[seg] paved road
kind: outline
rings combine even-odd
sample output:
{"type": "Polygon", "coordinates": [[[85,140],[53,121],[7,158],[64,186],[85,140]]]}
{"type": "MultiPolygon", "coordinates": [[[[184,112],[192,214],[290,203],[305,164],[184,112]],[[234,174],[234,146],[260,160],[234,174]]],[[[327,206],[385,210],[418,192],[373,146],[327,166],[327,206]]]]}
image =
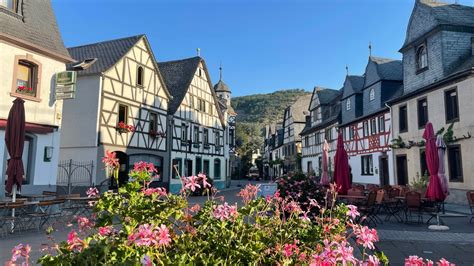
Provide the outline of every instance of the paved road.
{"type": "MultiPolygon", "coordinates": [[[[444,218],[446,224],[450,226],[451,230],[444,232],[434,232],[429,230],[425,224],[421,225],[413,224],[402,224],[394,222],[386,222],[377,226],[380,238],[378,246],[391,260],[391,265],[403,265],[404,258],[410,255],[419,255],[434,260],[438,260],[443,257],[459,265],[474,265],[474,223],[469,225],[467,216],[454,216],[444,218]]],[[[41,232],[30,232],[26,233],[18,234],[4,238],[0,238],[0,265],[4,261],[10,258],[10,254],[11,248],[19,243],[29,243],[32,247],[32,259],[36,260],[40,255],[40,249],[43,244],[49,241],[45,233],[41,232]]],[[[226,201],[230,203],[238,202],[240,205],[240,200],[236,195],[241,188],[236,187],[224,191],[218,194],[224,196],[226,201]]],[[[57,241],[64,241],[70,229],[64,226],[52,234],[57,241]]],[[[203,203],[208,197],[191,197],[189,200],[190,204],[203,203]]]]}

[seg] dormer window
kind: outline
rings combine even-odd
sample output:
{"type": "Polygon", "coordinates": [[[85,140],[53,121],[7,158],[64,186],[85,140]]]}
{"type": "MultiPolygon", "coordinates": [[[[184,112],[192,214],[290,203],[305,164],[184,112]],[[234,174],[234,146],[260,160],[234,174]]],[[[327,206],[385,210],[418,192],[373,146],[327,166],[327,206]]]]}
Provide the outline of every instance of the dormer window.
{"type": "Polygon", "coordinates": [[[423,45],[418,46],[416,50],[416,61],[417,71],[418,73],[423,71],[427,69],[428,68],[427,53],[426,45],[425,44],[421,44],[423,45]]]}
{"type": "Polygon", "coordinates": [[[352,100],[348,99],[346,101],[346,110],[350,110],[351,108],[351,101],[352,100]]]}
{"type": "Polygon", "coordinates": [[[370,88],[369,96],[369,100],[372,101],[375,99],[375,90],[373,87],[371,90],[370,88]]]}
{"type": "Polygon", "coordinates": [[[17,0],[0,0],[0,6],[8,9],[16,13],[17,9],[16,11],[17,4],[17,0]]]}
{"type": "Polygon", "coordinates": [[[138,66],[137,71],[137,86],[143,87],[144,81],[144,70],[142,66],[138,66]]]}

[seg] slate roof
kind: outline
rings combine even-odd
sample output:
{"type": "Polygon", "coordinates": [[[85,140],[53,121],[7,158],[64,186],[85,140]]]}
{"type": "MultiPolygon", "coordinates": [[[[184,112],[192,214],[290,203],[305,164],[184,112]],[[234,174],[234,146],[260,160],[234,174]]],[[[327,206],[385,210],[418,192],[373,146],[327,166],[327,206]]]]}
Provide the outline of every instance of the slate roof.
{"type": "Polygon", "coordinates": [[[451,73],[452,74],[466,70],[474,68],[474,56],[470,56],[470,57],[465,58],[457,67],[455,67],[451,73]]]}
{"type": "Polygon", "coordinates": [[[432,13],[438,24],[449,25],[470,26],[474,27],[474,7],[456,4],[452,4],[440,2],[436,2],[428,0],[422,0],[421,2],[431,7],[432,9],[432,13]]]}
{"type": "Polygon", "coordinates": [[[110,68],[126,54],[139,40],[146,35],[138,35],[129,37],[101,42],[68,48],[70,55],[77,61],[74,63],[66,65],[68,69],[72,69],[72,66],[86,59],[97,58],[97,61],[88,68],[77,72],[79,76],[89,75],[102,73],[110,68]]]}
{"type": "Polygon", "coordinates": [[[349,75],[348,77],[349,81],[356,92],[360,92],[364,85],[364,76],[349,75]]]}
{"type": "Polygon", "coordinates": [[[334,123],[339,119],[341,107],[342,90],[338,91],[333,89],[332,91],[336,92],[331,99],[329,99],[325,105],[321,106],[322,110],[321,115],[322,113],[322,120],[320,124],[311,127],[311,123],[305,125],[305,127],[299,135],[304,135],[309,134],[322,129],[334,123]]]}
{"type": "Polygon", "coordinates": [[[170,93],[173,97],[169,104],[168,113],[173,114],[176,112],[183,100],[194,77],[194,75],[202,59],[202,57],[195,57],[179,60],[158,63],[159,69],[164,79],[166,85],[170,93]]]}
{"type": "Polygon", "coordinates": [[[327,104],[333,100],[334,98],[340,94],[340,91],[332,89],[328,89],[326,88],[324,89],[316,90],[316,92],[318,96],[319,101],[321,105],[326,104],[327,104]]]}
{"type": "Polygon", "coordinates": [[[226,83],[221,80],[220,79],[218,83],[214,85],[214,90],[217,92],[228,92],[230,93],[231,91],[227,85],[226,83]]]}
{"type": "Polygon", "coordinates": [[[384,80],[403,80],[403,67],[402,60],[397,60],[393,59],[383,58],[371,56],[369,59],[370,60],[376,64],[378,73],[380,78],[384,80]]]}
{"type": "Polygon", "coordinates": [[[307,94],[309,95],[304,95],[299,97],[295,102],[295,103],[291,105],[291,110],[294,123],[295,122],[305,122],[305,117],[308,113],[309,106],[312,96],[313,95],[307,94]]]}
{"type": "Polygon", "coordinates": [[[0,35],[2,35],[23,41],[60,56],[65,62],[70,60],[70,56],[64,45],[57,23],[55,15],[50,0],[23,0],[18,9],[18,13],[11,12],[5,8],[0,8],[0,35]]]}

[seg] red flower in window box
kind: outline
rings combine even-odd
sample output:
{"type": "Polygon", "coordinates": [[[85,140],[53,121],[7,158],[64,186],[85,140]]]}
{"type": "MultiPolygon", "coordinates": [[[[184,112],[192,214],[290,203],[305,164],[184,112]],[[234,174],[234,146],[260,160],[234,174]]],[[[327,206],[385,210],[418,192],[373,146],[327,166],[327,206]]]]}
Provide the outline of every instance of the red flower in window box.
{"type": "Polygon", "coordinates": [[[19,91],[25,91],[32,92],[33,90],[33,88],[24,86],[22,85],[23,86],[18,86],[17,89],[19,91]]]}
{"type": "Polygon", "coordinates": [[[150,130],[149,133],[150,136],[154,138],[159,137],[163,138],[167,136],[166,135],[165,133],[160,131],[150,130]]]}
{"type": "Polygon", "coordinates": [[[125,133],[133,132],[135,131],[135,127],[132,125],[128,125],[121,121],[121,122],[118,123],[116,127],[117,130],[120,134],[125,133]]]}

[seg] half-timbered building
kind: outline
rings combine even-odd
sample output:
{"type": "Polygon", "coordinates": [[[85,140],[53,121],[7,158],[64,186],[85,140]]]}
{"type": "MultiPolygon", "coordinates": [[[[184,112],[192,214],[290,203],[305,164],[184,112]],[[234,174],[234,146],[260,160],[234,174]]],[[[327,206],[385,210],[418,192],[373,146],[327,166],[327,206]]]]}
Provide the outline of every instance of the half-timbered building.
{"type": "Polygon", "coordinates": [[[391,140],[391,119],[389,109],[385,103],[389,100],[399,96],[403,86],[401,61],[370,56],[363,76],[347,76],[344,83],[341,104],[341,123],[338,127],[343,134],[345,147],[348,154],[351,171],[352,181],[358,183],[368,183],[384,185],[394,183],[392,153],[390,148],[391,140]]]}
{"type": "Polygon", "coordinates": [[[273,179],[279,177],[284,174],[284,162],[285,158],[284,149],[284,128],[277,128],[276,133],[272,135],[270,146],[271,152],[270,157],[274,159],[269,162],[270,170],[270,177],[273,179]]]}
{"type": "Polygon", "coordinates": [[[225,165],[227,159],[224,146],[225,126],[225,117],[220,107],[218,98],[213,88],[205,62],[200,56],[185,59],[159,63],[160,70],[173,98],[170,102],[168,113],[171,120],[168,138],[170,145],[170,154],[171,158],[169,167],[173,169],[171,173],[170,191],[174,193],[181,189],[180,176],[188,176],[195,175],[201,172],[212,178],[216,187],[221,188],[225,187],[226,170],[225,165]]]}
{"type": "Polygon", "coordinates": [[[301,138],[300,134],[305,126],[306,116],[308,113],[308,107],[311,100],[311,94],[301,96],[291,105],[286,108],[284,112],[283,126],[284,134],[283,147],[284,157],[285,155],[284,164],[284,173],[288,173],[297,171],[300,167],[300,163],[298,160],[298,155],[301,154],[301,138]]]}
{"type": "Polygon", "coordinates": [[[451,3],[449,4],[438,1],[416,0],[407,28],[405,41],[400,51],[403,56],[403,74],[404,82],[403,95],[390,102],[394,127],[393,137],[394,143],[396,182],[402,185],[410,183],[417,176],[427,174],[427,167],[425,159],[423,135],[425,125],[429,120],[433,125],[435,132],[439,131],[446,139],[445,160],[441,162],[445,164],[450,194],[446,201],[465,204],[466,200],[465,196],[466,190],[474,190],[474,161],[472,157],[474,149],[474,140],[472,136],[474,129],[474,106],[472,102],[474,97],[474,7],[451,3]]]}
{"type": "Polygon", "coordinates": [[[76,62],[67,67],[72,70],[76,70],[78,74],[76,99],[64,107],[63,120],[63,126],[65,131],[61,140],[61,159],[80,161],[93,160],[95,170],[92,177],[95,184],[105,184],[108,179],[111,187],[116,185],[113,180],[108,178],[106,171],[101,163],[101,159],[107,151],[116,152],[120,164],[119,173],[119,183],[127,183],[130,166],[139,161],[152,162],[159,171],[162,185],[166,186],[169,181],[167,145],[166,139],[167,129],[167,114],[170,97],[158,68],[155,58],[145,35],[140,35],[120,39],[68,48],[69,52],[76,62]]]}
{"type": "Polygon", "coordinates": [[[333,164],[333,158],[335,154],[339,119],[340,117],[340,106],[341,92],[337,90],[316,87],[314,88],[309,108],[310,114],[306,118],[306,126],[300,134],[302,141],[302,170],[305,174],[320,176],[322,172],[322,156],[324,139],[328,142],[330,148],[328,155],[328,168],[330,176],[334,169],[333,164]]]}
{"type": "MultiPolygon", "coordinates": [[[[24,101],[26,130],[22,159],[24,170],[23,182],[21,189],[21,193],[40,193],[44,190],[55,190],[59,155],[59,141],[64,127],[61,126],[62,119],[63,101],[55,99],[55,74],[66,70],[66,64],[73,61],[64,45],[56,22],[56,18],[50,1],[23,0],[21,1],[0,1],[0,145],[0,198],[4,197],[7,162],[9,157],[4,140],[6,127],[9,111],[15,99],[20,98],[24,101]]],[[[68,104],[71,100],[64,104],[68,104]]]]}

